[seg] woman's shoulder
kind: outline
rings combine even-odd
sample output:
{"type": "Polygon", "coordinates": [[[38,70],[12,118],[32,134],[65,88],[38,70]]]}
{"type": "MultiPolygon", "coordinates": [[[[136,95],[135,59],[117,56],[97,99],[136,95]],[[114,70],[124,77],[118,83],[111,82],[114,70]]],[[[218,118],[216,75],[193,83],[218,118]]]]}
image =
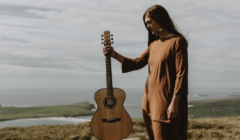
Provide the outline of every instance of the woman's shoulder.
{"type": "Polygon", "coordinates": [[[187,43],[184,37],[180,35],[174,34],[174,35],[163,39],[159,39],[152,42],[148,47],[148,49],[150,49],[155,46],[166,44],[169,46],[173,46],[169,48],[175,47],[173,48],[175,48],[179,46],[179,45],[184,46],[188,47],[187,46],[187,43]]]}
{"type": "Polygon", "coordinates": [[[179,35],[175,36],[173,39],[172,37],[173,44],[172,42],[173,46],[172,44],[173,50],[177,51],[182,50],[187,50],[188,46],[188,44],[183,36],[179,35]]]}
{"type": "Polygon", "coordinates": [[[180,35],[175,35],[175,36],[171,38],[171,41],[175,44],[173,45],[180,46],[178,45],[185,46],[187,47],[187,43],[184,37],[180,35]]]}
{"type": "Polygon", "coordinates": [[[171,36],[171,40],[174,41],[179,41],[185,39],[180,35],[175,34],[172,38],[171,36]]]}
{"type": "Polygon", "coordinates": [[[169,44],[169,42],[174,42],[182,40],[184,40],[184,38],[180,35],[174,34],[171,36],[160,39],[156,41],[153,42],[156,43],[158,41],[162,41],[160,42],[165,43],[169,44]]]}

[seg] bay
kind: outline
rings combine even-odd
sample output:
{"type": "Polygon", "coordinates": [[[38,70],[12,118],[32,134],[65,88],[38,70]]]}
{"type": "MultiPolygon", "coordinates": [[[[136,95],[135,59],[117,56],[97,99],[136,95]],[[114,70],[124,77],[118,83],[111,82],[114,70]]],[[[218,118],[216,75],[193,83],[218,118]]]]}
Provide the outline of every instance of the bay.
{"type": "MultiPolygon", "coordinates": [[[[36,106],[59,105],[64,105],[82,102],[84,101],[88,101],[93,104],[97,105],[94,99],[94,94],[98,89],[91,88],[93,89],[0,89],[0,104],[3,106],[10,106],[19,107],[36,106]]],[[[34,125],[52,125],[61,124],[59,125],[66,124],[77,124],[82,122],[91,120],[92,116],[83,116],[85,117],[63,118],[65,117],[53,118],[38,118],[20,119],[0,122],[0,128],[12,126],[18,126],[24,127],[34,125]]],[[[195,100],[210,99],[229,98],[238,97],[240,92],[240,88],[190,88],[189,90],[188,101],[195,100]]],[[[142,118],[142,110],[141,106],[142,100],[143,88],[133,89],[124,89],[126,94],[126,98],[124,104],[125,109],[129,114],[131,118],[142,118]]]]}

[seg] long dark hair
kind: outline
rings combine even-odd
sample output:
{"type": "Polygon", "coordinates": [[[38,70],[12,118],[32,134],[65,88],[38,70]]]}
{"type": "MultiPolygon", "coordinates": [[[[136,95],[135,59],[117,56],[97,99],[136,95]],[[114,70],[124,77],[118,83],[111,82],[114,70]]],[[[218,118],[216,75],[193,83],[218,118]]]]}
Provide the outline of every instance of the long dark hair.
{"type": "MultiPolygon", "coordinates": [[[[182,36],[186,42],[187,46],[188,44],[188,43],[184,35],[182,35],[182,34],[174,23],[172,19],[170,17],[166,9],[160,5],[155,5],[147,9],[143,16],[143,20],[146,27],[147,28],[147,24],[145,22],[145,17],[147,16],[155,20],[163,25],[166,29],[175,34],[182,36]]],[[[153,35],[149,29],[146,30],[148,30],[148,46],[154,41],[156,40],[156,35],[153,35]]]]}

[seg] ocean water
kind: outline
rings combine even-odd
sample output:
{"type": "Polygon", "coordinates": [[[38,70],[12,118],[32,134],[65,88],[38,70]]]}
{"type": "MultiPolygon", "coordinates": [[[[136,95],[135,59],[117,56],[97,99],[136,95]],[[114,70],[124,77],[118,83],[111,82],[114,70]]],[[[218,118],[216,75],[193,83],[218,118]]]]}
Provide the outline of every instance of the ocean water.
{"type": "MultiPolygon", "coordinates": [[[[3,106],[28,107],[29,106],[64,105],[71,104],[80,102],[87,101],[96,105],[94,98],[94,94],[98,89],[91,88],[93,89],[0,89],[0,104],[3,106]]],[[[0,122],[0,128],[12,126],[18,126],[25,127],[33,125],[50,125],[61,124],[76,124],[87,121],[91,120],[92,116],[87,116],[83,117],[76,117],[72,118],[68,117],[68,118],[63,117],[53,118],[43,118],[21,119],[0,122]]],[[[210,99],[229,98],[233,98],[240,97],[240,88],[190,88],[189,90],[188,101],[195,100],[210,99]]],[[[123,89],[126,94],[126,98],[124,104],[126,110],[132,118],[142,118],[142,113],[141,104],[142,100],[143,88],[137,89],[123,89]]]]}

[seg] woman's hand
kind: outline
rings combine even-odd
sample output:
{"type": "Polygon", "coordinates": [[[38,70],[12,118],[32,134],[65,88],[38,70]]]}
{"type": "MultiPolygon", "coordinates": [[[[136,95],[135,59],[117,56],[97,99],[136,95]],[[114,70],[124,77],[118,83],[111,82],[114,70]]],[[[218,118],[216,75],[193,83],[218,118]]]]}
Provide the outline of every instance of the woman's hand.
{"type": "Polygon", "coordinates": [[[104,46],[103,49],[103,53],[106,57],[106,54],[108,54],[110,50],[110,54],[111,57],[115,57],[116,55],[116,53],[112,46],[104,46]]]}
{"type": "Polygon", "coordinates": [[[178,113],[178,104],[172,104],[172,102],[169,106],[167,111],[168,119],[175,119],[177,117],[178,113]]]}

